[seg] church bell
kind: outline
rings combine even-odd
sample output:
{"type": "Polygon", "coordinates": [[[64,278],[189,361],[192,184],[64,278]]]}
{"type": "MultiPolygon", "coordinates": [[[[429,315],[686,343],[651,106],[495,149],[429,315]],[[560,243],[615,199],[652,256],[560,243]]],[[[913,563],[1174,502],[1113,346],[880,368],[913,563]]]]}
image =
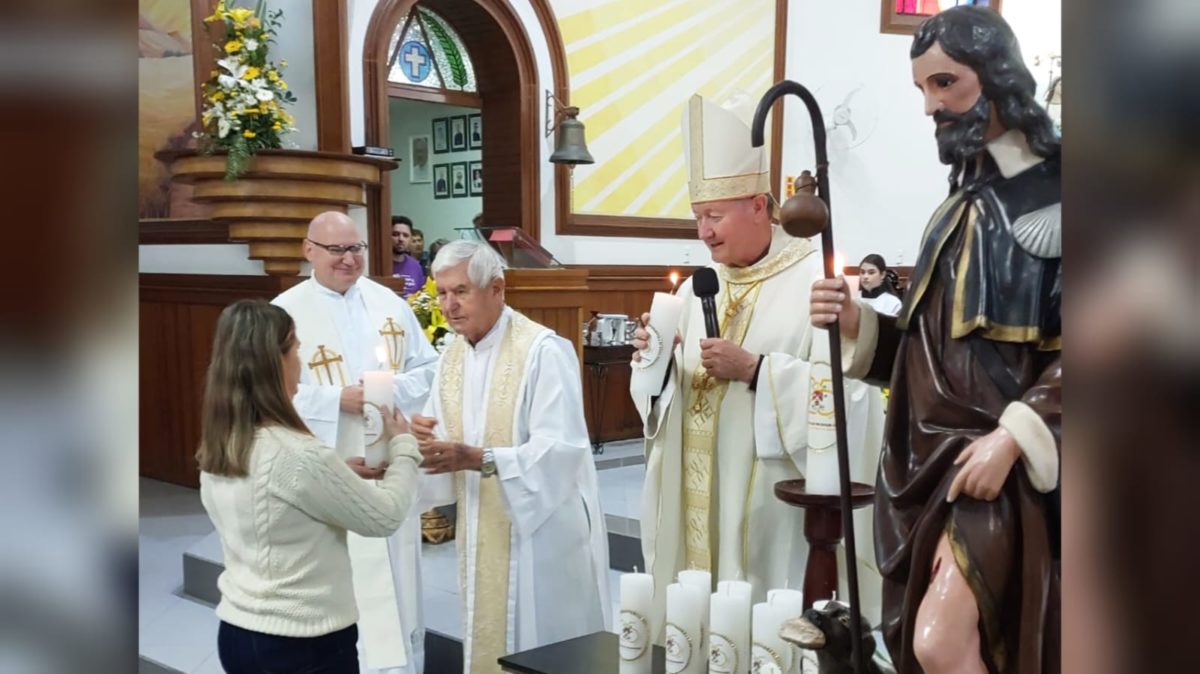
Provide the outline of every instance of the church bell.
{"type": "Polygon", "coordinates": [[[562,109],[563,118],[557,127],[555,150],[548,160],[552,163],[573,165],[582,164],[593,164],[594,160],[586,146],[584,124],[576,119],[579,112],[579,107],[567,107],[562,109]]]}

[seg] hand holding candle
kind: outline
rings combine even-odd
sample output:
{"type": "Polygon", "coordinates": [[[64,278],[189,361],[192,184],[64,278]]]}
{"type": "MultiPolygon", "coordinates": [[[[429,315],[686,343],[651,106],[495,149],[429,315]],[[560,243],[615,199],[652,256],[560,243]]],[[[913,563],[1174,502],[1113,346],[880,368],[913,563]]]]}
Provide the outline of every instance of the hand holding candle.
{"type": "MultiPolygon", "coordinates": [[[[384,418],[392,413],[393,401],[393,373],[389,370],[375,370],[364,372],[363,376],[365,451],[366,466],[373,468],[379,467],[388,457],[388,438],[385,433],[384,418]]],[[[387,361],[387,349],[381,345],[375,351],[381,363],[387,361]]]]}

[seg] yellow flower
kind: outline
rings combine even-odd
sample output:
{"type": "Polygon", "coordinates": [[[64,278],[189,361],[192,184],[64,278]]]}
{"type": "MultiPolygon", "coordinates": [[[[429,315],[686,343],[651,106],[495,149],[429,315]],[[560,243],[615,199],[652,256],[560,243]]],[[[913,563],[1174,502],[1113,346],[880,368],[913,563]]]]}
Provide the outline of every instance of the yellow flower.
{"type": "Polygon", "coordinates": [[[227,42],[224,46],[225,53],[232,54],[242,49],[242,42],[235,40],[227,42]]]}
{"type": "Polygon", "coordinates": [[[225,98],[225,93],[221,91],[217,91],[211,95],[210,100],[213,102],[219,102],[225,98]]]}
{"type": "Polygon", "coordinates": [[[252,80],[258,77],[261,73],[260,69],[256,67],[250,66],[243,75],[243,79],[248,80],[252,80]]]}
{"type": "Polygon", "coordinates": [[[250,19],[248,25],[254,28],[257,28],[261,26],[261,22],[257,17],[250,19]]]}
{"type": "Polygon", "coordinates": [[[209,16],[204,19],[205,22],[211,22],[224,19],[225,13],[225,9],[224,0],[220,0],[217,4],[212,15],[209,16]]]}
{"type": "Polygon", "coordinates": [[[238,23],[244,23],[254,15],[254,11],[246,8],[236,8],[228,12],[228,15],[238,23]]]}
{"type": "Polygon", "coordinates": [[[277,83],[280,89],[284,90],[288,89],[288,86],[286,82],[281,79],[277,82],[277,83]]]}
{"type": "Polygon", "coordinates": [[[278,121],[274,123],[272,127],[274,131],[281,131],[283,128],[280,122],[279,123],[278,121]]]}
{"type": "Polygon", "coordinates": [[[252,139],[252,138],[256,137],[256,133],[252,131],[248,130],[247,130],[243,132],[243,136],[248,139],[252,139]]]}
{"type": "Polygon", "coordinates": [[[267,77],[270,81],[274,82],[279,80],[279,76],[277,71],[273,70],[269,70],[267,73],[267,77]]]}

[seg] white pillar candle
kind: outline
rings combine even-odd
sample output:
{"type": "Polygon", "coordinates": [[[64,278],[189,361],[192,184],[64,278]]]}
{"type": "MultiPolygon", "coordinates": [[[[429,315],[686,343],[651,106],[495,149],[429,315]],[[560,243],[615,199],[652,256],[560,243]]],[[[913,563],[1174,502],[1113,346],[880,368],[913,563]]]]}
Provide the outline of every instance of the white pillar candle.
{"type": "Polygon", "coordinates": [[[782,639],[779,634],[783,623],[796,616],[790,616],[788,608],[781,604],[768,603],[755,604],[752,610],[752,644],[750,669],[757,674],[785,674],[793,669],[793,653],[789,644],[782,639]]]}
{"type": "Polygon", "coordinates": [[[803,595],[802,591],[791,589],[774,589],[768,592],[768,603],[778,606],[789,614],[789,619],[801,616],[804,610],[803,595]]]}
{"type": "Polygon", "coordinates": [[[620,658],[622,665],[629,664],[633,667],[623,667],[622,671],[634,672],[639,670],[650,671],[652,630],[649,622],[652,611],[654,595],[654,581],[650,573],[624,573],[620,578],[620,611],[618,629],[620,658]]]}
{"type": "Polygon", "coordinates": [[[741,674],[750,668],[750,625],[751,613],[750,584],[740,581],[722,581],[717,592],[710,597],[709,674],[741,674]]]}
{"type": "Polygon", "coordinates": [[[674,339],[678,331],[679,319],[684,307],[683,299],[667,293],[656,292],[653,297],[650,312],[651,343],[640,354],[640,361],[632,363],[633,369],[631,376],[631,392],[637,397],[656,396],[662,392],[663,383],[667,368],[673,357],[674,339]]]}
{"type": "Polygon", "coordinates": [[[368,467],[379,467],[388,458],[388,443],[384,435],[384,415],[391,414],[393,399],[393,372],[381,370],[364,372],[363,382],[365,449],[365,460],[368,467]]]}
{"type": "Polygon", "coordinates": [[[836,445],[819,449],[809,448],[807,454],[805,476],[805,491],[809,494],[818,494],[833,495],[840,494],[840,488],[836,445]]]}
{"type": "Polygon", "coordinates": [[[702,645],[699,641],[701,608],[705,596],[695,587],[678,583],[667,586],[666,599],[666,624],[665,628],[666,672],[670,674],[702,674],[704,670],[704,656],[702,645]]]}
{"type": "Polygon", "coordinates": [[[678,581],[682,584],[697,588],[704,599],[701,603],[701,610],[700,639],[698,643],[703,650],[699,651],[707,654],[709,645],[707,640],[710,624],[709,616],[710,610],[710,602],[706,600],[713,591],[710,571],[690,569],[678,572],[678,581]]]}

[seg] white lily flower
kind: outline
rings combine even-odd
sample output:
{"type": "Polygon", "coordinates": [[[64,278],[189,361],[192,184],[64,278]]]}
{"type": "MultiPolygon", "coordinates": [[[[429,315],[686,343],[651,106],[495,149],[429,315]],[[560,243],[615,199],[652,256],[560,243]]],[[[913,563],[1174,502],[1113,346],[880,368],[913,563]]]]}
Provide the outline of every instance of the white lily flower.
{"type": "Polygon", "coordinates": [[[255,51],[259,46],[258,41],[253,39],[248,39],[244,41],[244,47],[246,51],[255,51]]]}
{"type": "Polygon", "coordinates": [[[241,78],[247,69],[247,66],[236,59],[230,58],[224,58],[217,61],[217,64],[223,68],[235,78],[241,78]]]}
{"type": "Polygon", "coordinates": [[[256,98],[260,101],[267,102],[273,100],[274,96],[274,93],[268,89],[260,89],[255,92],[256,98]]]}
{"type": "Polygon", "coordinates": [[[218,75],[218,81],[221,86],[227,88],[232,88],[237,86],[238,80],[232,76],[224,74],[218,75]]]}
{"type": "Polygon", "coordinates": [[[231,124],[227,119],[223,118],[218,118],[218,133],[220,138],[225,138],[231,130],[231,124]]]}

